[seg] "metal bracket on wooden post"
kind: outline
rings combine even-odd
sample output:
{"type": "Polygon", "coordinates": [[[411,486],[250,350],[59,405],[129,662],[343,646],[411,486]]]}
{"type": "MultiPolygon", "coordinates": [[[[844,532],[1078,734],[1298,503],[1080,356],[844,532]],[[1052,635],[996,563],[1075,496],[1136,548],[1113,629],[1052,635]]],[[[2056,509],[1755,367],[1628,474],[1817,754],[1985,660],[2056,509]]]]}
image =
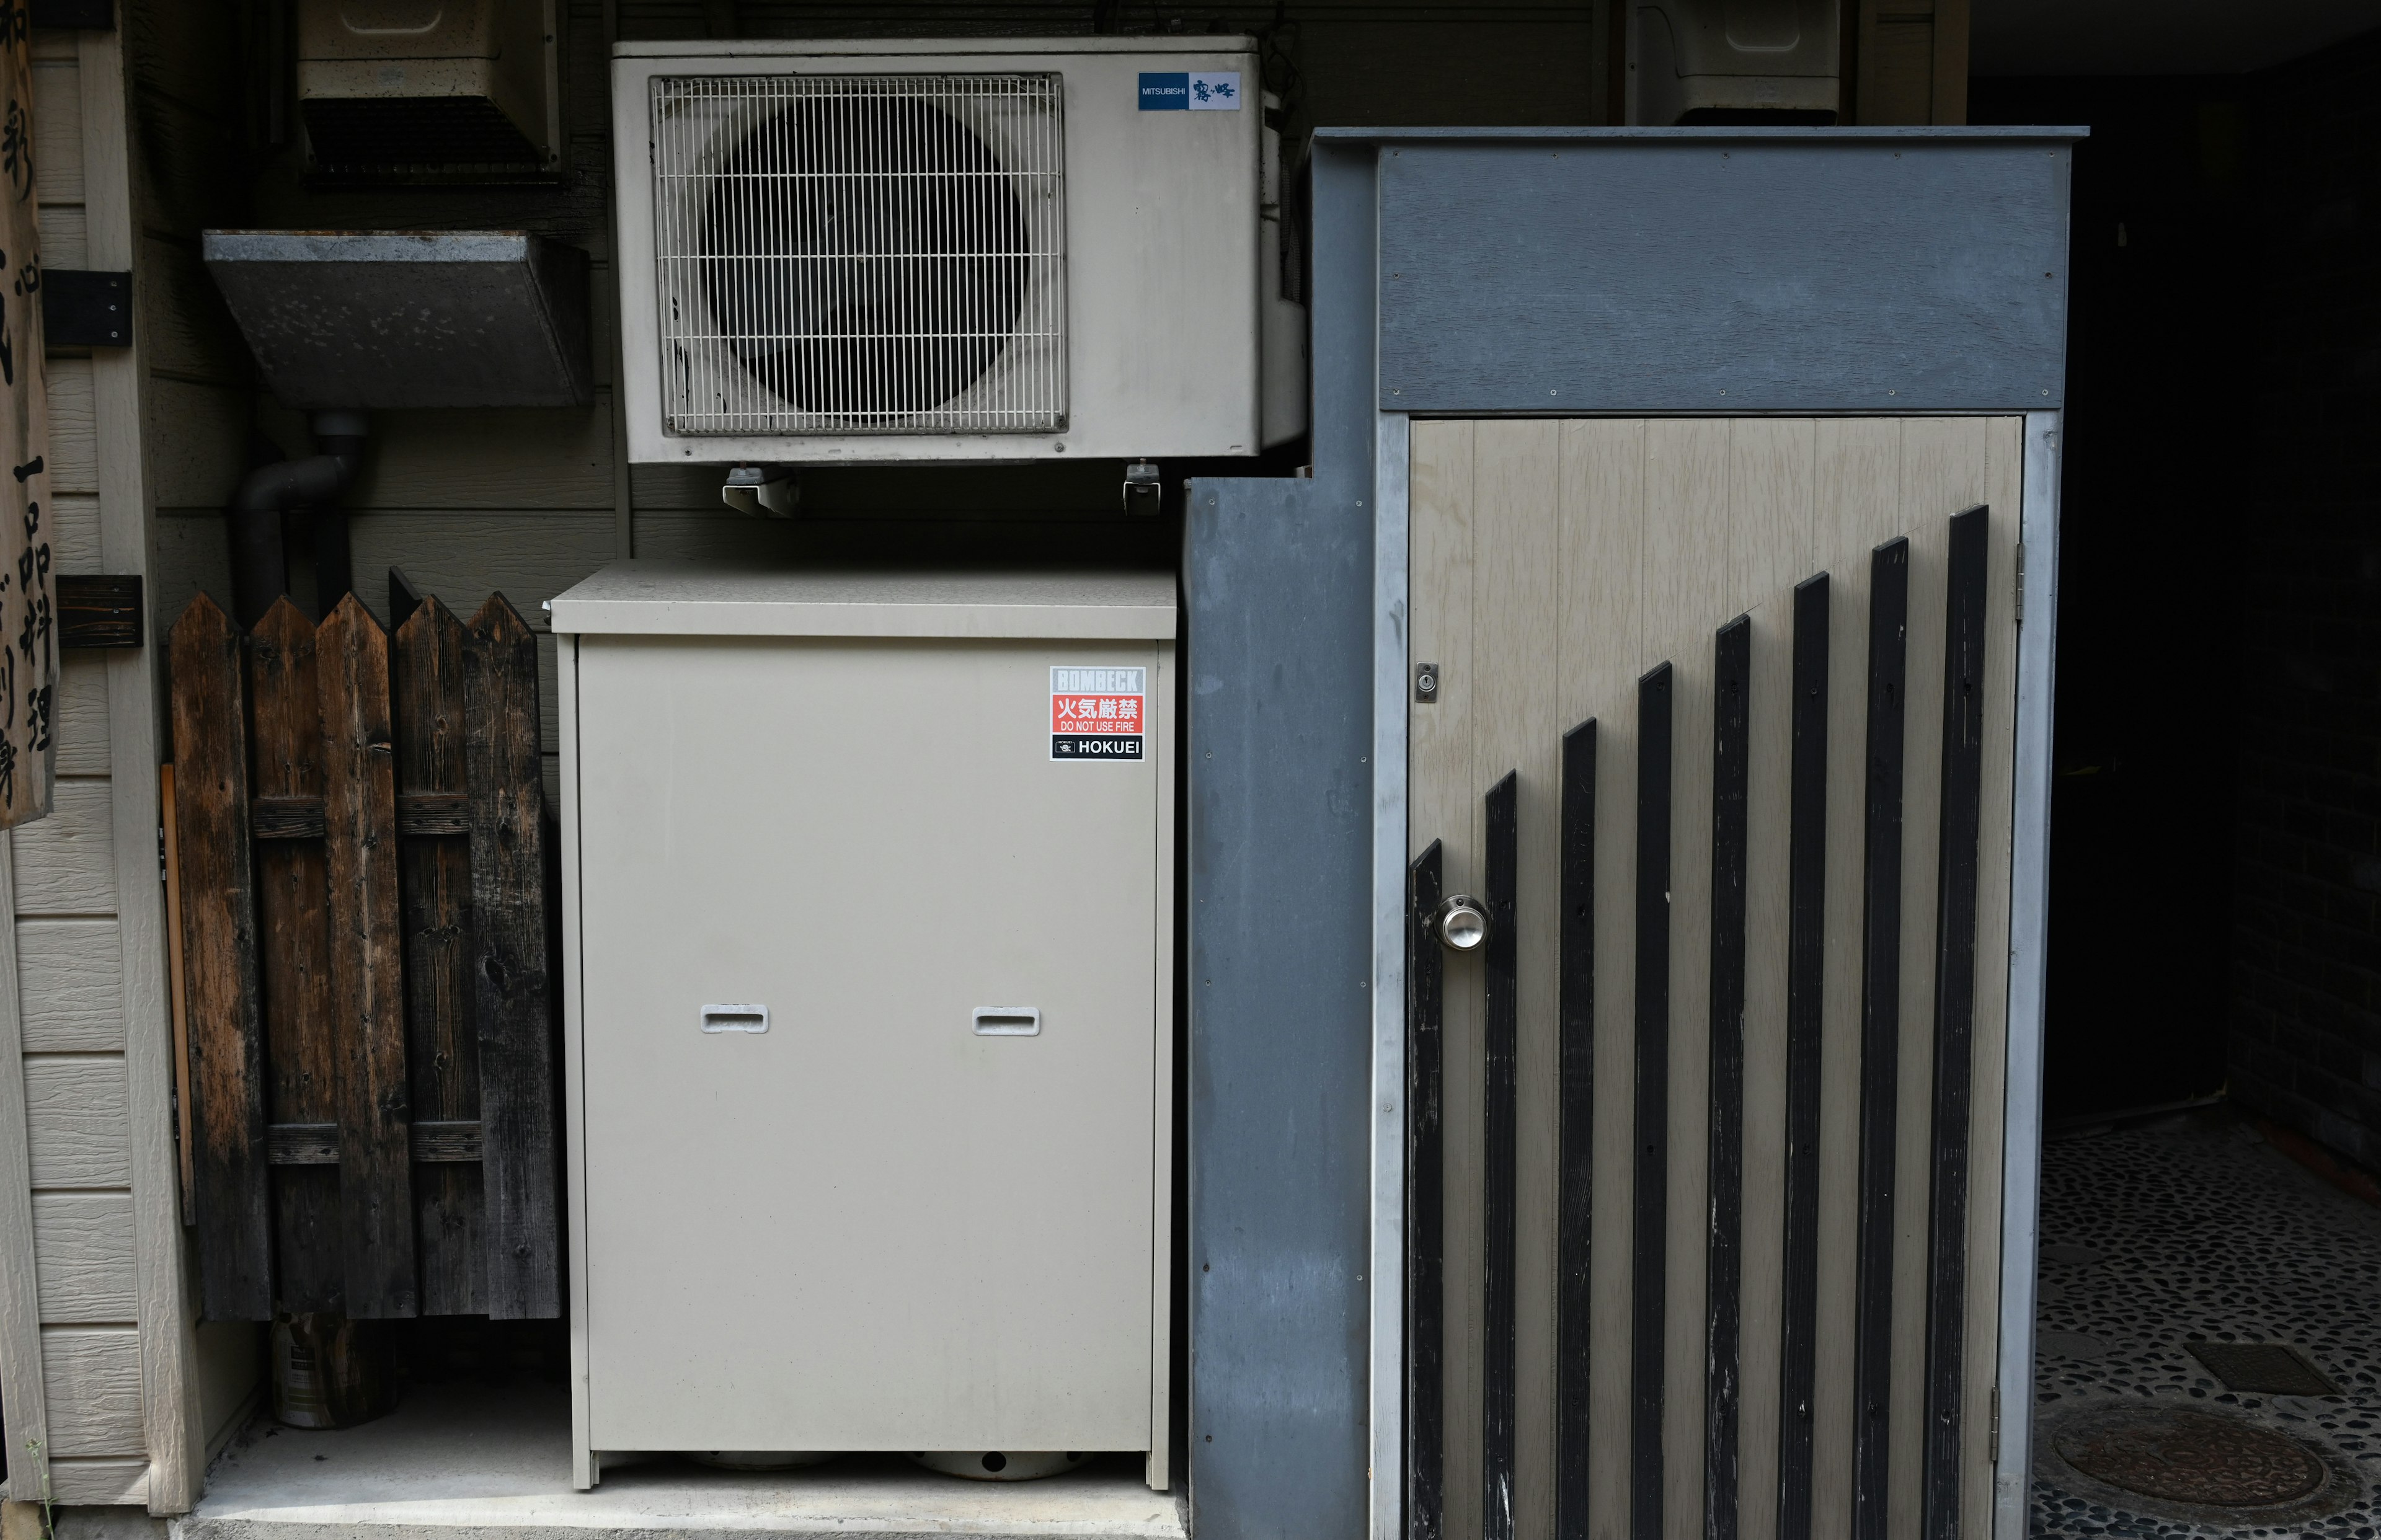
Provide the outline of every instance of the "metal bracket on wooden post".
{"type": "Polygon", "coordinates": [[[40,275],[44,342],[51,347],[128,347],[130,343],[130,272],[45,268],[40,275]]]}

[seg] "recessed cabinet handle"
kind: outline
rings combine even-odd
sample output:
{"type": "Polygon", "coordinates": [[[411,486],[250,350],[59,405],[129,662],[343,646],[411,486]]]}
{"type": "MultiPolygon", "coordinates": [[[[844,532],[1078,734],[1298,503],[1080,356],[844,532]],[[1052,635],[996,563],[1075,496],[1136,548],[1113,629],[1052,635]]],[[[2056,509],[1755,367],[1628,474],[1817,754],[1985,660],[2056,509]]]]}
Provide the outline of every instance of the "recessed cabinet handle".
{"type": "Polygon", "coordinates": [[[708,1004],[702,1007],[701,1028],[706,1033],[765,1033],[768,1029],[768,1008],[763,1004],[708,1004]]]}
{"type": "Polygon", "coordinates": [[[978,1035],[1020,1036],[1037,1036],[1041,1030],[1041,1012],[1038,1007],[977,1007],[972,1013],[973,1033],[978,1035]]]}

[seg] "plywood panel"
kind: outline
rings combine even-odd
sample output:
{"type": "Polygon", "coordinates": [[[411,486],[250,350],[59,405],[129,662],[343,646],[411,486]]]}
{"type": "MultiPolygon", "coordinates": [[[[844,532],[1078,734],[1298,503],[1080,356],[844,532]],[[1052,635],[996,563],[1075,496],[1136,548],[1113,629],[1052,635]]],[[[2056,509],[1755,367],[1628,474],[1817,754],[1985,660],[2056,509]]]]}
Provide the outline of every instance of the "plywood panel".
{"type": "Polygon", "coordinates": [[[542,742],[554,745],[558,732],[554,645],[542,604],[614,559],[614,528],[611,515],[514,513],[486,515],[430,513],[377,514],[357,519],[351,525],[355,571],[360,593],[385,621],[385,569],[401,566],[423,593],[433,593],[458,614],[473,614],[492,593],[502,593],[538,632],[542,742]]]}
{"type": "Polygon", "coordinates": [[[121,935],[116,919],[35,919],[16,922],[18,996],[25,1050],[31,1053],[113,1053],[124,1048],[121,935]]]}
{"type": "Polygon", "coordinates": [[[1830,572],[1827,839],[1825,880],[1818,1307],[1813,1391],[1813,1534],[1848,1534],[1850,1524],[1853,1338],[1860,1051],[1862,874],[1868,616],[1871,549],[1895,532],[1899,518],[1900,424],[1891,420],[1843,419],[1818,422],[1813,525],[1813,566],[1830,572]]]}
{"type": "Polygon", "coordinates": [[[1595,980],[1595,1067],[1591,1270],[1591,1515],[1595,1534],[1622,1534],[1627,1523],[1630,1374],[1626,1350],[1631,1282],[1630,1210],[1633,1099],[1630,1066],[1634,982],[1628,959],[1632,929],[1626,905],[1605,897],[1630,892],[1636,876],[1633,829],[1638,739],[1633,683],[1647,659],[1642,576],[1647,424],[1618,420],[1564,422],[1559,539],[1561,611],[1557,621],[1558,732],[1591,717],[1597,721],[1595,980]]]}
{"type": "Polygon", "coordinates": [[[82,148],[82,109],[79,64],[61,57],[36,60],[31,72],[35,134],[40,152],[35,162],[37,197],[43,202],[80,202],[84,195],[84,166],[82,148]]]}
{"type": "Polygon", "coordinates": [[[1985,419],[1913,419],[1903,422],[1900,500],[1911,552],[1904,809],[1899,1079],[1895,1234],[1891,1471],[1887,1532],[1916,1534],[1920,1528],[1923,1436],[1925,1270],[1933,1103],[1935,988],[1936,956],[1949,518],[1984,497],[1985,419]]]}
{"type": "Polygon", "coordinates": [[[220,509],[246,473],[251,407],[247,388],[153,376],[143,392],[147,421],[148,464],[155,506],[161,508],[207,507],[220,509]]]}
{"type": "Polygon", "coordinates": [[[473,614],[492,593],[500,592],[538,629],[548,623],[540,605],[614,559],[614,518],[608,508],[601,514],[547,513],[519,508],[477,513],[436,511],[377,511],[353,517],[350,531],[360,595],[386,622],[385,568],[400,565],[422,593],[436,594],[447,607],[460,615],[473,614]]]}
{"type": "Polygon", "coordinates": [[[37,1189],[122,1188],[129,1185],[128,1105],[124,1060],[116,1055],[29,1056],[24,1062],[32,1185],[37,1189]]]}
{"type": "Polygon", "coordinates": [[[46,361],[51,450],[48,457],[53,497],[79,494],[95,496],[99,489],[94,408],[90,358],[51,358],[46,361]]]}
{"type": "Polygon", "coordinates": [[[45,1327],[41,1336],[52,1453],[56,1456],[133,1456],[144,1453],[140,1345],[138,1330],[130,1326],[45,1327]]]}
{"type": "Polygon", "coordinates": [[[14,830],[16,912],[19,915],[103,915],[116,912],[117,894],[109,780],[61,778],[55,783],[51,814],[14,830]]]}
{"type": "Polygon", "coordinates": [[[1664,1534],[1683,1540],[1702,1533],[1707,1191],[1711,801],[1716,629],[1730,616],[1728,514],[1731,423],[1723,420],[1670,420],[1648,427],[1645,513],[1645,605],[1659,658],[1673,663],[1673,764],[1670,920],[1670,1096],[1668,1143],[1664,1534]]]}
{"type": "MultiPolygon", "coordinates": [[[[168,239],[153,234],[143,239],[141,282],[138,291],[141,307],[143,356],[150,370],[179,378],[247,389],[252,373],[250,353],[217,288],[205,271],[198,250],[187,239],[168,239]]],[[[215,422],[188,423],[171,421],[155,425],[180,432],[216,426],[215,422]]],[[[245,454],[245,434],[235,446],[245,454]]]]}
{"type": "Polygon", "coordinates": [[[130,46],[127,70],[140,86],[219,113],[238,103],[226,79],[237,73],[239,61],[238,31],[214,21],[207,7],[165,4],[137,4],[127,6],[119,20],[130,46]]]}
{"type": "Polygon", "coordinates": [[[1873,5],[1865,6],[1856,102],[1859,121],[1865,125],[1920,125],[1934,121],[1935,25],[1932,16],[1897,16],[1890,19],[1879,18],[1873,5]]]}
{"type": "Polygon", "coordinates": [[[194,112],[238,125],[238,83],[243,78],[239,28],[222,24],[221,13],[208,6],[153,1],[123,6],[119,23],[126,36],[127,70],[146,95],[169,97],[194,112]]]}
{"type": "Polygon", "coordinates": [[[384,414],[375,420],[375,437],[348,502],[353,508],[381,510],[455,508],[611,511],[614,502],[611,413],[607,404],[584,408],[463,411],[430,410],[384,414]]]}
{"type": "Polygon", "coordinates": [[[1729,423],[1727,523],[1728,591],[1724,607],[1733,615],[1770,602],[1811,572],[1818,422],[1810,419],[1744,419],[1729,423]]]}
{"type": "Polygon", "coordinates": [[[141,213],[150,227],[190,233],[225,218],[226,212],[250,209],[248,132],[237,108],[220,116],[195,109],[187,102],[144,90],[139,104],[140,154],[136,164],[141,213]]]}
{"type": "Polygon", "coordinates": [[[131,1323],[137,1316],[136,1265],[131,1198],[125,1192],[40,1192],[33,1195],[33,1218],[41,1319],[46,1324],[131,1323]]]}
{"type": "Polygon", "coordinates": [[[1766,1540],[1775,1531],[1779,1413],[1784,1206],[1787,938],[1791,728],[1792,586],[1812,573],[1818,424],[1810,419],[1740,420],[1731,426],[1728,507],[1730,605],[1751,611],[1750,759],[1747,817],[1746,969],[1744,1011],[1737,1519],[1743,1540],[1766,1540]]]}
{"type": "Polygon", "coordinates": [[[55,769],[60,776],[104,776],[110,770],[112,748],[108,715],[107,676],[104,654],[95,651],[65,651],[55,711],[56,753],[55,769]]]}
{"type": "MultiPolygon", "coordinates": [[[[225,608],[232,602],[226,523],[220,510],[208,509],[163,512],[152,522],[153,541],[149,584],[150,620],[157,634],[165,633],[193,597],[203,592],[212,595],[225,608]]],[[[359,564],[354,570],[358,580],[368,581],[372,573],[359,564]]]]}
{"type": "MultiPolygon", "coordinates": [[[[1552,1522],[1553,1442],[1544,1408],[1552,1405],[1556,1067],[1555,1004],[1559,734],[1554,663],[1558,624],[1558,519],[1560,424],[1542,421],[1483,422],[1475,430],[1471,620],[1475,673],[1472,783],[1476,799],[1510,771],[1518,771],[1517,913],[1529,918],[1518,927],[1517,1187],[1517,1402],[1530,1411],[1516,1420],[1516,1481],[1509,1499],[1516,1533],[1534,1533],[1552,1522]]],[[[1450,1059],[1461,1051],[1450,1036],[1450,1059]]],[[[1484,1485],[1483,1501],[1497,1500],[1484,1485]]]]}

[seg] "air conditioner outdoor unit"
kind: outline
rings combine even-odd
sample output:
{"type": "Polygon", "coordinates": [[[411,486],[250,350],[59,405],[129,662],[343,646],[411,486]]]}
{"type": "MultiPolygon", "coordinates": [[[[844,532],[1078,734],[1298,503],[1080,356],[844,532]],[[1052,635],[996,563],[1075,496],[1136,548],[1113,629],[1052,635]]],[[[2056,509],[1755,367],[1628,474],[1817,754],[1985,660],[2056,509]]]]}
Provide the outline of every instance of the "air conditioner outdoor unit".
{"type": "Polygon", "coordinates": [[[1279,299],[1277,196],[1252,44],[1247,38],[638,43],[615,49],[614,87],[621,317],[629,458],[642,463],[798,463],[1252,455],[1304,429],[1303,312],[1279,299]]]}

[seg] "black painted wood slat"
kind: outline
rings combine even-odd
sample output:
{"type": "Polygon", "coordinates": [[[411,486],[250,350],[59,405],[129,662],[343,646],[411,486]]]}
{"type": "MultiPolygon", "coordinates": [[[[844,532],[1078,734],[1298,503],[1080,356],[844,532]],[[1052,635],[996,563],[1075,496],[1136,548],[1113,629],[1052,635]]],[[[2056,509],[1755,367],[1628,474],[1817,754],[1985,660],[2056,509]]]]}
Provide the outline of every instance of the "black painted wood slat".
{"type": "Polygon", "coordinates": [[[1486,794],[1484,894],[1490,922],[1484,968],[1484,1103],[1483,1367],[1483,1540],[1513,1540],[1516,1392],[1518,947],[1517,923],[1518,840],[1517,775],[1509,772],[1486,794]]]}
{"type": "Polygon", "coordinates": [[[1666,1270],[1670,937],[1668,911],[1670,881],[1673,669],[1665,662],[1639,680],[1634,975],[1634,1069],[1630,1499],[1630,1529],[1634,1540],[1660,1540],[1663,1534],[1663,1454],[1665,1327],[1667,1300],[1666,1270]]]}
{"type": "Polygon", "coordinates": [[[1590,1471],[1589,1456],[1592,1277],[1594,933],[1596,722],[1589,718],[1563,738],[1560,779],[1559,927],[1557,939],[1559,1045],[1557,1345],[1556,1540],[1585,1540],[1589,1534],[1590,1471]]]}
{"type": "Polygon", "coordinates": [[[1711,874],[1708,1076],[1704,1526],[1705,1540],[1734,1540],[1739,1532],[1739,1436],[1741,1319],[1742,1158],[1744,1118],[1744,1033],[1750,768],[1751,623],[1741,615],[1716,633],[1711,874]]]}
{"type": "Polygon", "coordinates": [[[1949,534],[1934,1033],[1934,1068],[1922,1532],[1926,1540],[1959,1540],[1961,1483],[1960,1458],[1972,1052],[1977,965],[1989,511],[1981,505],[1952,517],[1949,534]]]}
{"type": "Polygon", "coordinates": [[[1406,1447],[1407,1534],[1410,1540],[1439,1540],[1444,1533],[1444,954],[1430,928],[1431,916],[1443,898],[1443,849],[1435,839],[1410,865],[1408,954],[1406,1300],[1407,1331],[1406,1447]]]}
{"type": "Polygon", "coordinates": [[[1789,832],[1784,1228],[1777,1534],[1780,1540],[1811,1540],[1817,1293],[1827,779],[1830,579],[1822,572],[1799,584],[1794,593],[1789,832]]]}
{"type": "Polygon", "coordinates": [[[1862,883],[1862,1037],[1854,1363],[1853,1540],[1886,1540],[1897,1114],[1901,861],[1909,546],[1905,538],[1878,546],[1873,554],[1868,638],[1862,883]]]}

